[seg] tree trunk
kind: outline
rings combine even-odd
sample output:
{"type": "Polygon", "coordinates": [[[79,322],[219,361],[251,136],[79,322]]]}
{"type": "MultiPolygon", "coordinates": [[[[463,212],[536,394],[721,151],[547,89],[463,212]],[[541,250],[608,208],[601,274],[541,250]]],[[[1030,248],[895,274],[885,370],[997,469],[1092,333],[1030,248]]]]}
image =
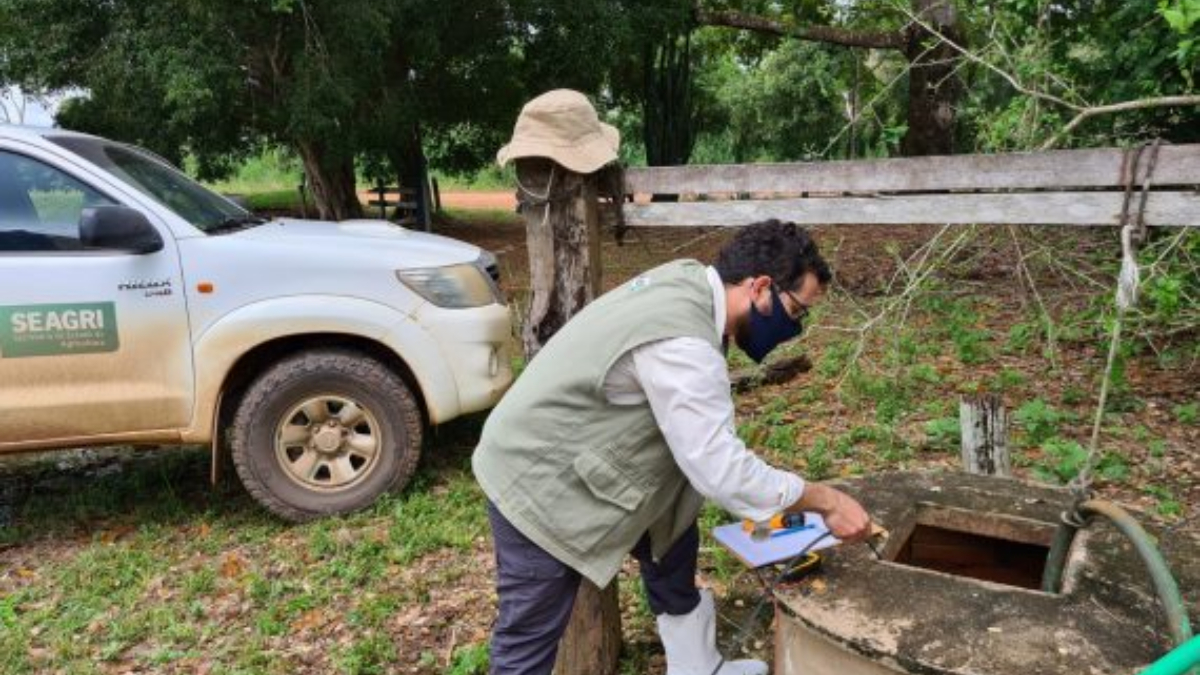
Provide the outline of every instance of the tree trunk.
{"type": "Polygon", "coordinates": [[[615,675],[618,666],[621,640],[621,626],[619,609],[618,584],[615,580],[602,590],[585,578],[581,583],[567,630],[561,641],[554,669],[555,675],[615,675]]]}
{"type": "MultiPolygon", "coordinates": [[[[954,130],[955,112],[963,93],[963,85],[955,70],[961,58],[958,51],[920,25],[914,23],[908,30],[905,53],[911,65],[909,80],[908,129],[902,144],[902,153],[907,156],[946,155],[954,153],[954,130]]],[[[912,0],[913,12],[940,34],[964,47],[963,37],[959,29],[957,12],[952,0],[912,0]]]]}
{"type": "Polygon", "coordinates": [[[659,44],[646,46],[644,57],[643,136],[647,154],[647,163],[651,166],[676,166],[688,163],[695,140],[692,95],[692,72],[690,44],[690,32],[680,37],[670,33],[659,44]]]}
{"type": "MultiPolygon", "coordinates": [[[[828,26],[794,26],[766,17],[732,11],[710,11],[697,8],[695,15],[697,24],[745,29],[761,33],[858,48],[887,49],[903,49],[911,66],[909,81],[908,130],[902,143],[902,154],[909,156],[953,154],[955,112],[965,88],[955,71],[961,57],[958,52],[922,26],[914,24],[905,31],[857,31],[828,26]]],[[[913,12],[936,31],[961,46],[965,46],[953,0],[911,0],[913,12]]]]}
{"type": "Polygon", "coordinates": [[[389,160],[397,176],[400,187],[414,190],[413,200],[416,205],[414,227],[429,231],[431,214],[428,181],[427,161],[423,151],[422,134],[419,125],[414,123],[411,134],[398,134],[399,140],[389,152],[389,160]]]}
{"type": "MultiPolygon", "coordinates": [[[[598,196],[599,174],[579,175],[543,158],[517,159],[518,198],[526,226],[531,278],[531,301],[522,332],[526,359],[531,360],[553,335],[601,291],[601,274],[598,196]]],[[[613,583],[601,590],[585,579],[580,585],[571,619],[559,648],[555,671],[561,675],[614,675],[617,669],[621,634],[617,584],[613,583]]]]}
{"type": "Polygon", "coordinates": [[[304,166],[310,192],[314,199],[319,219],[336,221],[362,217],[363,213],[361,204],[356,193],[356,177],[353,158],[331,158],[321,142],[301,140],[296,143],[304,166]]]}

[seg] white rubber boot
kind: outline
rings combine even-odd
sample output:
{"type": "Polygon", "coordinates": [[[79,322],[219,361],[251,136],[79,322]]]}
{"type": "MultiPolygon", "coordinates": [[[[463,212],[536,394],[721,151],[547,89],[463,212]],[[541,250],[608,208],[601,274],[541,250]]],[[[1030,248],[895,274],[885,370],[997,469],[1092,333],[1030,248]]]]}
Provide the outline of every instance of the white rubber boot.
{"type": "MultiPolygon", "coordinates": [[[[667,675],[711,675],[722,660],[716,646],[715,620],[716,616],[714,603],[710,590],[700,589],[701,602],[690,614],[678,616],[663,614],[657,616],[657,627],[666,652],[667,675]]],[[[724,661],[717,675],[767,675],[768,669],[764,662],[755,660],[724,661]]]]}

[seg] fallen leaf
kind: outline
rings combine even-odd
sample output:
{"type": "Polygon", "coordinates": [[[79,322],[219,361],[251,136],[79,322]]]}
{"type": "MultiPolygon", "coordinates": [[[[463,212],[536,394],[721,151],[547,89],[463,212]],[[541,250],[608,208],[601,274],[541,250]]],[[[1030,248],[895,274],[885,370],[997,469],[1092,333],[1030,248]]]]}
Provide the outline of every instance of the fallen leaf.
{"type": "Polygon", "coordinates": [[[114,545],[120,539],[135,531],[135,527],[131,525],[122,525],[110,529],[101,531],[99,538],[100,542],[106,545],[114,545]]]}
{"type": "Polygon", "coordinates": [[[319,609],[313,609],[303,613],[292,623],[291,627],[294,632],[301,632],[310,629],[319,627],[325,623],[325,619],[324,612],[319,609]]]}
{"type": "Polygon", "coordinates": [[[223,578],[230,579],[241,576],[244,570],[244,561],[238,553],[234,552],[228,552],[223,556],[220,573],[223,578]]]}

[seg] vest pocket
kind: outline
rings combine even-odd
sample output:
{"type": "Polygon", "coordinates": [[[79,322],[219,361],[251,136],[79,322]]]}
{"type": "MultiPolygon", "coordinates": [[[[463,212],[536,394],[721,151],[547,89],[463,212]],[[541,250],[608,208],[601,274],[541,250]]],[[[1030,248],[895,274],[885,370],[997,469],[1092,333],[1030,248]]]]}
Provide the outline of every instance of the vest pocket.
{"type": "Polygon", "coordinates": [[[556,486],[541,499],[533,498],[539,519],[548,524],[548,532],[566,549],[588,560],[605,559],[609,556],[623,556],[635,542],[625,530],[643,532],[646,526],[637,526],[637,510],[646,500],[647,492],[602,456],[583,450],[562,471],[556,486]]]}
{"type": "Polygon", "coordinates": [[[645,497],[645,491],[619,470],[603,459],[589,452],[582,452],[574,460],[574,469],[592,494],[597,498],[617,506],[627,511],[634,511],[645,497]]]}

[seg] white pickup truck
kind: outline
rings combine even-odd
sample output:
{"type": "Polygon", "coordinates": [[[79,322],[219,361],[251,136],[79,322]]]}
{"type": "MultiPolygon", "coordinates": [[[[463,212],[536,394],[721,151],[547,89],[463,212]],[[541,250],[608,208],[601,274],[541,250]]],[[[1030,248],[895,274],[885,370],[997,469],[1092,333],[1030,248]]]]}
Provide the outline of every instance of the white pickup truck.
{"type": "Polygon", "coordinates": [[[354,510],[405,484],[417,465],[424,427],[493,406],[512,380],[506,348],[511,334],[510,315],[499,289],[495,258],[475,246],[377,221],[320,222],[284,219],[265,221],[194,182],[155,155],[131,146],[68,131],[0,125],[0,454],[89,445],[206,443],[213,446],[214,462],[227,444],[243,484],[266,508],[291,521],[354,510]]]}

